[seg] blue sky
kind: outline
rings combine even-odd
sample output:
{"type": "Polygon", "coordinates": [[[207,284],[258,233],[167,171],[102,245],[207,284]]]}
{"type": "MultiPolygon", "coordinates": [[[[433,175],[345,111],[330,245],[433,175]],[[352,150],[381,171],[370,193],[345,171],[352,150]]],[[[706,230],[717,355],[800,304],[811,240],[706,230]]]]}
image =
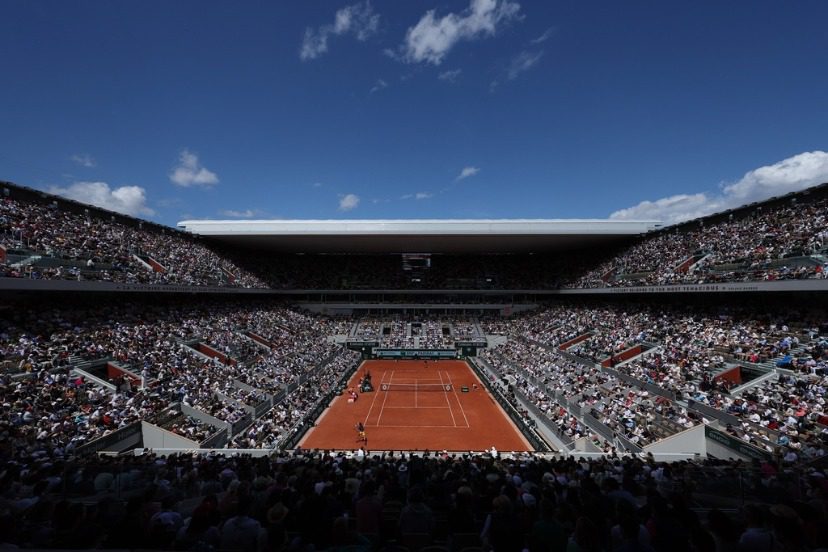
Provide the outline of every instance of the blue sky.
{"type": "Polygon", "coordinates": [[[824,41],[828,2],[739,1],[735,2],[449,0],[276,2],[0,0],[0,179],[55,192],[172,225],[185,218],[637,218],[673,221],[828,181],[828,50],[824,41]]]}

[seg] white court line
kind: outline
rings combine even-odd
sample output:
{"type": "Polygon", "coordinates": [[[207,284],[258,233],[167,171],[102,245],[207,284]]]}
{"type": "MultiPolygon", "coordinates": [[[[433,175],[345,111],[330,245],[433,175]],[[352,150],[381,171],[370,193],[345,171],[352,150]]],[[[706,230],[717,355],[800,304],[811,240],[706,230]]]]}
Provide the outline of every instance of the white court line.
{"type": "MultiPolygon", "coordinates": [[[[450,412],[454,426],[455,427],[457,427],[456,420],[453,414],[453,409],[452,409],[448,398],[448,394],[446,390],[445,392],[445,387],[443,387],[444,398],[446,399],[447,405],[450,411],[450,412]]],[[[440,376],[441,385],[444,385],[442,374],[439,370],[438,373],[439,377],[440,376]]]]}
{"type": "MultiPolygon", "coordinates": [[[[379,389],[374,391],[374,396],[365,419],[364,425],[368,426],[368,420],[377,398],[379,389]]],[[[383,372],[382,378],[381,379],[379,388],[381,388],[383,380],[385,379],[387,372],[383,372]]],[[[386,394],[387,397],[387,391],[386,394]]]]}
{"type": "Polygon", "coordinates": [[[421,406],[423,407],[415,406],[417,407],[409,406],[385,406],[384,409],[450,409],[450,406],[421,406]]]}
{"type": "MultiPolygon", "coordinates": [[[[377,420],[376,427],[380,427],[380,422],[381,418],[389,393],[390,392],[386,391],[383,403],[381,406],[380,413],[377,420]]],[[[393,380],[394,371],[392,370],[390,379],[389,380],[389,385],[393,380]]]]}
{"type": "MultiPolygon", "coordinates": [[[[453,428],[457,428],[456,426],[446,425],[383,425],[382,428],[453,428]]],[[[464,428],[461,425],[460,428],[464,428]]]]}
{"type": "Polygon", "coordinates": [[[399,377],[396,383],[399,385],[437,385],[440,380],[436,379],[419,379],[421,380],[416,379],[409,381],[401,380],[399,377]]]}
{"type": "Polygon", "coordinates": [[[446,374],[448,378],[453,390],[459,406],[466,422],[466,427],[469,428],[470,426],[464,410],[461,403],[455,386],[452,381],[447,371],[446,374]]]}

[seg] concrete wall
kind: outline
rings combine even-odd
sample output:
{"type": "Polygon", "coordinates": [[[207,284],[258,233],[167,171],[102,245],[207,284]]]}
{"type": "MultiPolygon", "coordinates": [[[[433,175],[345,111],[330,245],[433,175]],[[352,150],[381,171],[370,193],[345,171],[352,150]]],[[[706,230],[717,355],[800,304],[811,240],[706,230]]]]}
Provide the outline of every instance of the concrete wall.
{"type": "Polygon", "coordinates": [[[90,442],[78,448],[78,452],[82,454],[101,451],[112,452],[121,452],[141,445],[142,435],[142,429],[140,423],[136,422],[90,442]]]}
{"type": "Polygon", "coordinates": [[[147,422],[142,422],[142,433],[143,447],[154,449],[158,448],[173,449],[184,449],[193,450],[199,448],[199,444],[193,441],[156,426],[147,422]]]}
{"type": "Polygon", "coordinates": [[[588,437],[582,437],[574,441],[574,445],[575,451],[581,452],[594,453],[598,453],[603,452],[597,447],[596,447],[588,437]]]}
{"type": "Polygon", "coordinates": [[[675,453],[698,454],[704,456],[707,452],[707,445],[705,434],[704,424],[700,424],[693,428],[688,429],[652,444],[644,447],[644,452],[661,453],[675,453]]]}
{"type": "Polygon", "coordinates": [[[707,454],[708,454],[720,459],[737,459],[745,461],[751,461],[752,459],[748,456],[739,454],[730,448],[726,447],[715,441],[707,439],[707,454]]]}
{"type": "Polygon", "coordinates": [[[717,428],[712,424],[706,428],[707,453],[717,458],[750,460],[754,459],[769,460],[773,457],[770,452],[751,445],[717,428]]]}

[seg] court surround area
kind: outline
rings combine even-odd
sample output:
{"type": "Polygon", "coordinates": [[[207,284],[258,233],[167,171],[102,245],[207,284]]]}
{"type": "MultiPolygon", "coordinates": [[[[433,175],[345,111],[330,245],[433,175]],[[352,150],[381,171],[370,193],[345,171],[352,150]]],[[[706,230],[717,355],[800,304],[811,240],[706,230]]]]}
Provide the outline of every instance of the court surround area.
{"type": "Polygon", "coordinates": [[[530,451],[531,447],[465,362],[460,361],[372,360],[363,363],[348,383],[349,388],[356,390],[361,379],[369,372],[375,391],[359,393],[356,401],[350,402],[348,393],[336,397],[300,443],[301,448],[338,449],[354,450],[362,446],[369,450],[424,450],[479,451],[494,448],[500,451],[530,451]],[[356,427],[361,421],[365,428],[367,443],[359,442],[356,427]]]}

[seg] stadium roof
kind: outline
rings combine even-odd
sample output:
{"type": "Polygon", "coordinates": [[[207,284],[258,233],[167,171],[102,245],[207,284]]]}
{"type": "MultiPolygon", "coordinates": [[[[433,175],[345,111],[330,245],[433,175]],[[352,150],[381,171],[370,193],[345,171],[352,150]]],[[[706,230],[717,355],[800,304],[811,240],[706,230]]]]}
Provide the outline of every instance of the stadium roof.
{"type": "Polygon", "coordinates": [[[611,244],[661,227],[659,221],[628,221],[573,219],[563,220],[519,219],[515,220],[227,220],[186,220],[178,223],[179,228],[227,245],[288,253],[516,253],[558,251],[611,244]]]}

